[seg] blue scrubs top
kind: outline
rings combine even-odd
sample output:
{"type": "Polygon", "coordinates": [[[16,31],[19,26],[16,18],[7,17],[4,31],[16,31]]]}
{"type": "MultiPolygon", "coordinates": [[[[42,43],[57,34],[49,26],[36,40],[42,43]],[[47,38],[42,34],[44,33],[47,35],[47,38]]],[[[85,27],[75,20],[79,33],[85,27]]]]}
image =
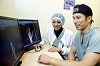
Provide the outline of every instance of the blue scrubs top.
{"type": "Polygon", "coordinates": [[[77,33],[74,41],[74,45],[76,49],[77,56],[79,61],[81,61],[83,57],[86,52],[95,52],[100,53],[100,29],[96,28],[97,27],[92,27],[86,34],[86,36],[85,34],[83,40],[84,40],[82,43],[82,35],[80,31],[77,33]]]}

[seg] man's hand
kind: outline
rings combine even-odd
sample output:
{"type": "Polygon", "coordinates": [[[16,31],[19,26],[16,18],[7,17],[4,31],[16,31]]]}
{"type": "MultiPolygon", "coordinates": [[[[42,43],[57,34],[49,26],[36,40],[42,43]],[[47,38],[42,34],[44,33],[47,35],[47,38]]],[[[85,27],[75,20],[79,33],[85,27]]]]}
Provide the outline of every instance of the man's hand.
{"type": "Polygon", "coordinates": [[[45,64],[49,64],[49,61],[51,61],[50,58],[50,56],[48,56],[45,54],[41,54],[38,59],[38,62],[41,63],[45,64]]]}

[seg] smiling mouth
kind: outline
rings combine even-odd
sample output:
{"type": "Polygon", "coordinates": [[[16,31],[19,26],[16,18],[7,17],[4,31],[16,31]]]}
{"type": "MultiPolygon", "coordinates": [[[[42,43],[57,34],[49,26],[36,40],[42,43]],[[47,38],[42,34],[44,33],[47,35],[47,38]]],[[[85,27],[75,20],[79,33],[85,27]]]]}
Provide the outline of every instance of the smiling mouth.
{"type": "Polygon", "coordinates": [[[78,26],[80,25],[75,25],[76,28],[80,27],[78,26]]]}
{"type": "Polygon", "coordinates": [[[58,30],[58,28],[54,28],[57,30],[58,30]]]}
{"type": "Polygon", "coordinates": [[[57,29],[59,27],[53,27],[57,29]]]}
{"type": "Polygon", "coordinates": [[[55,31],[56,30],[60,29],[58,27],[54,27],[55,31]]]}

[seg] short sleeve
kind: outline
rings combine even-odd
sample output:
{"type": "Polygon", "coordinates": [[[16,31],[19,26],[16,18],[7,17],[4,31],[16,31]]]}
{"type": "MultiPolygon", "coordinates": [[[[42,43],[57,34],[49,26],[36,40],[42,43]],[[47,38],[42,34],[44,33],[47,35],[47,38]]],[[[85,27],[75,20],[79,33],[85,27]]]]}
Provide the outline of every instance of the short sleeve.
{"type": "Polygon", "coordinates": [[[91,38],[90,37],[89,45],[86,51],[87,52],[95,52],[100,53],[100,32],[96,32],[98,33],[93,34],[91,38]]]}

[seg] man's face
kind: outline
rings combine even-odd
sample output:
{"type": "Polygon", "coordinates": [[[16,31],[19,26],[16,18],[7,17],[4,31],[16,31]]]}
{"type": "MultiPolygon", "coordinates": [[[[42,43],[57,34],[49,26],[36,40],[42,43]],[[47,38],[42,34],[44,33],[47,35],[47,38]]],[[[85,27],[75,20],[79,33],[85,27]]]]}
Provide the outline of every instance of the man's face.
{"type": "Polygon", "coordinates": [[[62,26],[62,23],[59,19],[55,18],[52,22],[53,27],[55,30],[59,30],[62,26]]]}
{"type": "Polygon", "coordinates": [[[88,23],[89,23],[87,18],[85,17],[86,16],[80,13],[75,13],[73,16],[73,22],[77,30],[81,30],[81,31],[85,29],[88,25],[88,23]]]}

